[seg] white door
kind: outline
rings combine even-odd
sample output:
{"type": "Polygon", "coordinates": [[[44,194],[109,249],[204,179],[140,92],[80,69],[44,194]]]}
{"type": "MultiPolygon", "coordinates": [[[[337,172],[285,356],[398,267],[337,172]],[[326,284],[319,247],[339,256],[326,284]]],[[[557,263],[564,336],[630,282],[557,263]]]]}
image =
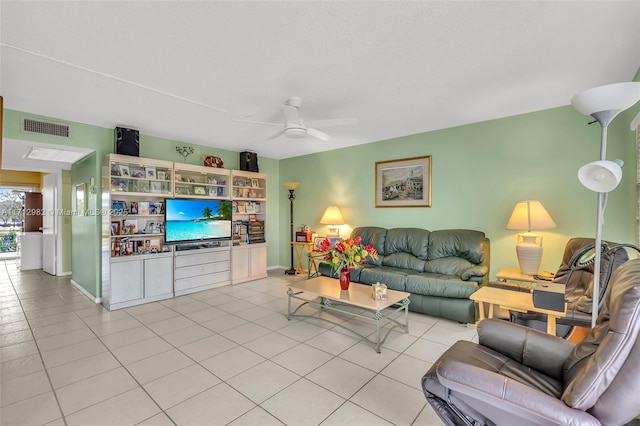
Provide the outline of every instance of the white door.
{"type": "Polygon", "coordinates": [[[42,196],[43,209],[44,211],[42,226],[43,226],[43,251],[42,255],[43,263],[43,271],[52,275],[56,275],[56,265],[57,217],[56,213],[57,205],[57,186],[56,184],[57,178],[56,174],[46,174],[43,179],[42,196]]]}

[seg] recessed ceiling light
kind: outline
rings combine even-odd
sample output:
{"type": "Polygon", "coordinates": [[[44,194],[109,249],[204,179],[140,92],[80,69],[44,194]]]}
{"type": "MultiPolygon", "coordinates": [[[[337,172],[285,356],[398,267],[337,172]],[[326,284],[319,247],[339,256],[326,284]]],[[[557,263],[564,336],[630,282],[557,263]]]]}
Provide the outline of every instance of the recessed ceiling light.
{"type": "Polygon", "coordinates": [[[89,152],[82,152],[65,150],[45,147],[34,147],[36,146],[30,148],[22,157],[24,159],[29,159],[45,161],[49,161],[69,163],[73,163],[86,156],[89,152]]]}

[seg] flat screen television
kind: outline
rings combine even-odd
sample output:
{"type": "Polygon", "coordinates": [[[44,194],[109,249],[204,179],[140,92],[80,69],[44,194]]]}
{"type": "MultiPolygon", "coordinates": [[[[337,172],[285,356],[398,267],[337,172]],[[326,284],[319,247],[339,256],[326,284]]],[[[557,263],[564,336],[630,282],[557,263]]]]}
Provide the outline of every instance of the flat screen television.
{"type": "Polygon", "coordinates": [[[225,200],[184,199],[165,199],[165,244],[174,244],[205,241],[226,240],[231,239],[232,219],[231,221],[232,209],[231,201],[225,200]]]}

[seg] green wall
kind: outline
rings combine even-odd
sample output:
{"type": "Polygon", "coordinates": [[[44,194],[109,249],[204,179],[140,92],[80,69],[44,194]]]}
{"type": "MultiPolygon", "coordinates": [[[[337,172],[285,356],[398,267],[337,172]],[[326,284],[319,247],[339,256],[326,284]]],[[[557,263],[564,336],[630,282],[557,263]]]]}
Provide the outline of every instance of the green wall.
{"type": "MultiPolygon", "coordinates": [[[[599,159],[600,141],[600,125],[587,125],[592,119],[577,112],[570,106],[558,108],[331,151],[281,161],[281,182],[292,181],[302,182],[296,193],[294,220],[296,228],[304,222],[323,235],[328,227],[318,223],[327,205],[339,205],[347,224],[340,232],[346,236],[353,227],[371,225],[386,227],[417,227],[431,230],[464,228],[484,231],[491,240],[491,277],[502,267],[517,267],[515,248],[517,231],[506,231],[505,226],[517,201],[535,199],[541,201],[557,224],[557,228],[538,232],[544,237],[544,251],[541,270],[555,271],[559,265],[565,243],[572,236],[595,236],[596,194],[584,188],[577,179],[577,171],[584,164],[599,159]],[[375,162],[414,157],[432,155],[432,208],[374,208],[375,162]]],[[[629,122],[635,114],[630,111],[615,120],[609,128],[607,159],[622,158],[625,162],[622,184],[610,194],[603,237],[614,241],[636,242],[635,178],[636,174],[634,133],[629,131],[629,122]]],[[[282,188],[280,200],[282,240],[288,239],[287,192],[282,188]]],[[[280,260],[288,265],[289,248],[282,244],[280,248],[280,260]]]]}

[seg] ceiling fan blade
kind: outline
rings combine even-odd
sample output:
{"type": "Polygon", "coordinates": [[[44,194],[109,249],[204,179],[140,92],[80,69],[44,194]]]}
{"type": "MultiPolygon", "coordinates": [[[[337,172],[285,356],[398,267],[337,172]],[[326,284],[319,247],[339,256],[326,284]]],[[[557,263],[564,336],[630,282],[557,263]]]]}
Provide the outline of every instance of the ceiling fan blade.
{"type": "Polygon", "coordinates": [[[272,140],[277,138],[285,134],[285,129],[284,129],[265,139],[266,140],[272,140]]]}
{"type": "Polygon", "coordinates": [[[264,122],[248,120],[247,120],[236,119],[231,121],[237,122],[241,122],[248,123],[265,125],[282,126],[282,123],[278,123],[264,122]]]}
{"type": "Polygon", "coordinates": [[[301,121],[298,110],[297,108],[286,105],[281,105],[281,107],[285,116],[286,122],[289,123],[293,123],[297,124],[301,123],[301,121]]]}
{"type": "Polygon", "coordinates": [[[307,128],[307,135],[314,137],[321,140],[325,142],[329,141],[331,139],[330,135],[327,134],[316,129],[311,128],[307,128]]]}
{"type": "Polygon", "coordinates": [[[352,125],[357,124],[358,120],[355,118],[343,118],[341,119],[329,119],[317,120],[307,121],[306,124],[310,126],[319,127],[327,127],[347,125],[352,125]]]}

